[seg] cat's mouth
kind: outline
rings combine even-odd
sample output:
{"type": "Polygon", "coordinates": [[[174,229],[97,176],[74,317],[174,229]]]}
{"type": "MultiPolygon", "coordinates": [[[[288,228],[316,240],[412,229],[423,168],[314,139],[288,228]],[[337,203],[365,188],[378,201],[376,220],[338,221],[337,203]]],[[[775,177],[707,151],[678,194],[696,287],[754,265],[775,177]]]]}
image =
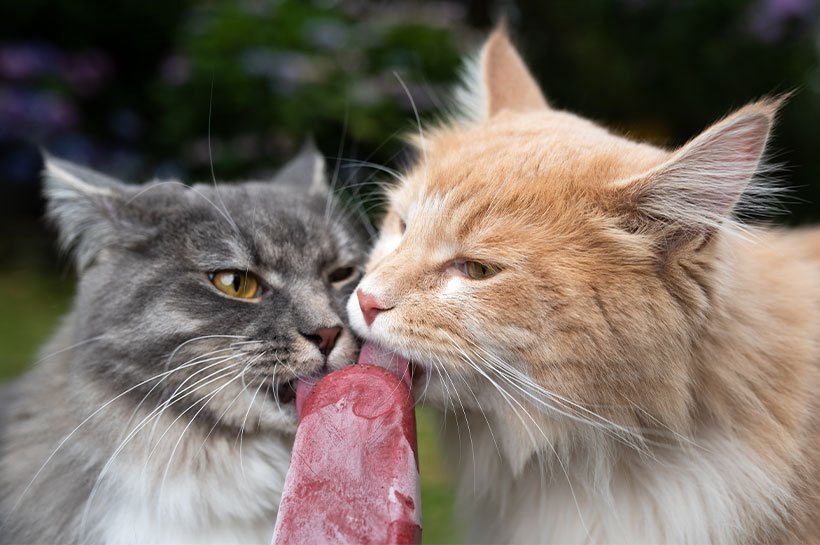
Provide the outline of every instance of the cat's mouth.
{"type": "MultiPolygon", "coordinates": [[[[296,377],[290,380],[268,385],[266,389],[268,396],[275,402],[280,405],[288,405],[297,401],[297,386],[300,381],[313,385],[320,380],[322,375],[313,375],[301,377],[296,377]]],[[[394,352],[387,355],[380,354],[376,356],[377,360],[371,363],[389,368],[394,364],[392,360],[404,360],[407,366],[405,371],[401,375],[401,379],[409,386],[414,386],[424,382],[427,375],[427,371],[422,364],[420,365],[411,360],[405,360],[394,352]],[[387,358],[386,363],[379,360],[387,358]]]]}
{"type": "Polygon", "coordinates": [[[297,399],[297,393],[299,382],[311,384],[311,386],[318,382],[327,372],[320,372],[302,376],[298,376],[290,380],[278,383],[274,385],[269,385],[267,390],[270,397],[281,405],[293,404],[297,399]]]}
{"type": "Polygon", "coordinates": [[[279,399],[281,403],[291,403],[295,401],[296,395],[296,380],[292,380],[278,386],[277,390],[277,394],[279,399]]]}
{"type": "Polygon", "coordinates": [[[280,404],[289,404],[294,402],[296,398],[296,386],[298,379],[295,378],[286,382],[279,383],[276,385],[269,385],[268,390],[268,395],[276,402],[280,404]]]}

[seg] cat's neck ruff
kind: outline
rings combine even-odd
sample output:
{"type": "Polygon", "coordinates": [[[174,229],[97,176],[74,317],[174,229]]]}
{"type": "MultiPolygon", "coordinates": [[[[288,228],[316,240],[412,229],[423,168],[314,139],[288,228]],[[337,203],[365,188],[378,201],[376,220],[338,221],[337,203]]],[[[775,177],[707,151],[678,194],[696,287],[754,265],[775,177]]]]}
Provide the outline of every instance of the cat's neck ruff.
{"type": "MultiPolygon", "coordinates": [[[[119,493],[104,494],[108,502],[94,532],[105,543],[133,543],[156,544],[168,543],[235,544],[251,543],[266,544],[271,540],[286,470],[290,455],[290,445],[275,435],[244,437],[240,462],[239,443],[230,438],[208,446],[207,461],[199,466],[185,463],[174,465],[173,470],[163,478],[162,464],[156,463],[147,477],[141,463],[122,462],[115,473],[116,477],[107,480],[106,487],[119,493]]],[[[192,437],[186,448],[195,452],[201,442],[201,437],[192,437]]]]}
{"type": "Polygon", "coordinates": [[[650,456],[636,452],[601,450],[594,460],[587,451],[585,460],[561,459],[552,454],[539,454],[517,473],[497,449],[494,439],[481,425],[482,417],[471,419],[472,443],[456,438],[455,426],[450,426],[449,448],[459,448],[459,498],[462,508],[473,513],[467,542],[508,543],[729,543],[748,539],[749,524],[775,522],[782,514],[782,506],[790,500],[789,491],[770,478],[764,461],[738,440],[712,430],[699,438],[696,446],[659,448],[650,456]]]}

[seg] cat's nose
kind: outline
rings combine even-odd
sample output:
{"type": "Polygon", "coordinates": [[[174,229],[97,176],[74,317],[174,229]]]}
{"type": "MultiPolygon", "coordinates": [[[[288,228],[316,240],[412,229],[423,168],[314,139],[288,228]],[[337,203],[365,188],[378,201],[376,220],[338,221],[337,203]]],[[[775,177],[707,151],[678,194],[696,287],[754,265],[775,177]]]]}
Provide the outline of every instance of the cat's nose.
{"type": "Polygon", "coordinates": [[[301,333],[305,338],[317,346],[322,353],[327,356],[332,350],[338,337],[342,330],[342,327],[322,327],[310,333],[301,333]]]}
{"type": "Polygon", "coordinates": [[[356,293],[361,310],[365,321],[368,326],[370,326],[380,312],[387,310],[379,301],[375,296],[365,293],[359,288],[356,293]]]}

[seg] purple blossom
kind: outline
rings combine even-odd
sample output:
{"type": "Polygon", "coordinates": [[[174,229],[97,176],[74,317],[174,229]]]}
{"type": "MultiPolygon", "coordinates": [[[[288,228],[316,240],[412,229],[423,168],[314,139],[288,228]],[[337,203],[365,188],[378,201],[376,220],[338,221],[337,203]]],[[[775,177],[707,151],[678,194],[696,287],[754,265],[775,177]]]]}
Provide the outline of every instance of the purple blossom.
{"type": "Polygon", "coordinates": [[[764,43],[772,43],[777,41],[782,37],[789,22],[804,20],[810,18],[815,11],[816,4],[815,0],[760,0],[753,8],[750,26],[752,33],[764,43]]]}
{"type": "Polygon", "coordinates": [[[9,43],[0,45],[0,77],[13,81],[29,81],[40,77],[56,76],[66,82],[76,92],[83,95],[88,95],[96,92],[102,82],[110,76],[112,65],[108,55],[98,50],[89,50],[68,53],[61,51],[50,44],[33,42],[9,43]]]}
{"type": "Polygon", "coordinates": [[[64,56],[60,66],[60,71],[64,80],[68,82],[74,91],[81,95],[90,95],[96,92],[100,86],[110,75],[112,71],[112,65],[107,55],[101,51],[89,50],[80,53],[76,53],[64,56]]]}
{"type": "Polygon", "coordinates": [[[61,54],[52,46],[40,43],[7,43],[0,45],[0,77],[11,80],[26,80],[45,75],[54,73],[58,70],[61,54]]]}
{"type": "Polygon", "coordinates": [[[20,136],[36,137],[69,129],[75,126],[78,120],[78,114],[73,105],[62,97],[53,93],[3,87],[0,87],[0,130],[4,132],[3,136],[15,135],[20,136]]]}

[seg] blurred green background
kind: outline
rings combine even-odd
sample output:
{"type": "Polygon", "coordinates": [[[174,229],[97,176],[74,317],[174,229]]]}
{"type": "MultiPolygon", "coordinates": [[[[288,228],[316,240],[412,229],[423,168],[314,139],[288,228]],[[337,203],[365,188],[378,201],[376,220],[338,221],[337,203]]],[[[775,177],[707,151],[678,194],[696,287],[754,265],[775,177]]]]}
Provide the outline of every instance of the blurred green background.
{"type": "MultiPolygon", "coordinates": [[[[229,180],[268,174],[295,152],[306,136],[313,135],[337,175],[346,199],[358,202],[372,219],[379,215],[378,183],[386,178],[363,161],[399,168],[410,160],[400,135],[414,129],[413,102],[423,118],[433,119],[457,76],[460,56],[475,49],[495,22],[503,16],[554,106],[579,112],[622,132],[668,146],[678,145],[733,108],[767,94],[796,91],[782,113],[771,152],[792,190],[774,221],[796,225],[820,219],[820,42],[817,0],[741,0],[439,1],[336,1],[250,0],[236,2],[56,0],[0,3],[0,379],[23,371],[69,304],[74,281],[70,265],[54,252],[53,235],[44,225],[37,173],[41,166],[37,147],[132,181],[175,176],[189,181],[209,179],[208,128],[216,177],[229,180]]],[[[451,517],[452,488],[438,457],[435,426],[427,412],[419,413],[425,542],[455,542],[460,534],[451,517]]]]}

